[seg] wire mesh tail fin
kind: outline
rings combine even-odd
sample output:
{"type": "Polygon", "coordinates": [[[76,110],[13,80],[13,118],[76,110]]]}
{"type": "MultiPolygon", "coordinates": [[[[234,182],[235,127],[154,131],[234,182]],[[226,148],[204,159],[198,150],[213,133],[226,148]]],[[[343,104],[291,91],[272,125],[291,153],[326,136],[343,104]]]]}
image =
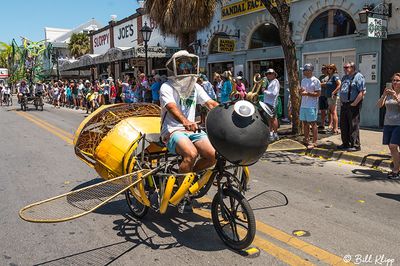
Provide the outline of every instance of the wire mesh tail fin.
{"type": "Polygon", "coordinates": [[[103,182],[70,192],[26,206],[20,210],[19,214],[22,219],[26,221],[40,223],[51,223],[62,222],[78,218],[91,212],[102,206],[120,194],[141,181],[143,177],[147,176],[150,172],[142,174],[140,178],[138,174],[145,170],[142,170],[111,179],[103,182]]]}

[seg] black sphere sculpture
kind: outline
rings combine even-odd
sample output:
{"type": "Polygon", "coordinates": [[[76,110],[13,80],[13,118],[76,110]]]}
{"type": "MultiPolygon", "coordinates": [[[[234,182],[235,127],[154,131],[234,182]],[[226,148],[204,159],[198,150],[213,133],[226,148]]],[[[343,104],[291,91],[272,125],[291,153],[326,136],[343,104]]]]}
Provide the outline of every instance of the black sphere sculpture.
{"type": "Polygon", "coordinates": [[[229,103],[220,105],[213,109],[209,112],[206,121],[207,134],[211,143],[218,153],[231,163],[244,166],[251,165],[257,162],[265,152],[268,146],[269,136],[269,129],[255,105],[248,101],[241,100],[235,103],[229,103]]]}

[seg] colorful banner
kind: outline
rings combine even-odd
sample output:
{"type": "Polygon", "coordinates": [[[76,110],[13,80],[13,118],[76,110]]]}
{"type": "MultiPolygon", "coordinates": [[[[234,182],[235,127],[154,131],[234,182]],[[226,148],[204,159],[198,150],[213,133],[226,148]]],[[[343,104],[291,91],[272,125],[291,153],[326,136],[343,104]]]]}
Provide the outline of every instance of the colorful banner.
{"type": "Polygon", "coordinates": [[[219,38],[218,41],[218,52],[227,53],[236,51],[235,50],[235,44],[236,44],[235,40],[228,39],[224,38],[219,38]]]}

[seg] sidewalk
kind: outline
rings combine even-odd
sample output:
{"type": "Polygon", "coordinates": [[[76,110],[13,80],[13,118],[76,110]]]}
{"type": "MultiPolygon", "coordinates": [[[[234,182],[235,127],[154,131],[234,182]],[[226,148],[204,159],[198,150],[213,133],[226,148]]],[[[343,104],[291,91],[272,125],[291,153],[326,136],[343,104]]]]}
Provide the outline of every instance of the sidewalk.
{"type": "MultiPolygon", "coordinates": [[[[361,151],[353,152],[349,152],[337,150],[338,145],[342,144],[340,135],[330,135],[323,132],[319,132],[319,136],[318,146],[313,149],[306,150],[305,154],[312,156],[321,156],[328,159],[349,161],[351,163],[356,163],[365,166],[390,168],[391,158],[389,150],[387,146],[382,144],[382,138],[383,132],[376,130],[360,129],[361,151]]],[[[281,125],[281,127],[278,131],[282,134],[282,138],[286,138],[285,134],[289,138],[294,138],[287,135],[291,129],[291,125],[281,125]]],[[[295,137],[296,141],[300,141],[304,136],[295,137]]]]}

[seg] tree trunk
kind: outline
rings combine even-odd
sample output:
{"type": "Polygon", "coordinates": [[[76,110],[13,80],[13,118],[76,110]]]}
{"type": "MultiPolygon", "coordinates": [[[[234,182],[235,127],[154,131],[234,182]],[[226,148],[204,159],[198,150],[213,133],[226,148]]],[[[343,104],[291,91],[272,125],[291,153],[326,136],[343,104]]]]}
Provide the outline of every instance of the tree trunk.
{"type": "Polygon", "coordinates": [[[179,38],[180,44],[180,48],[186,50],[191,53],[195,53],[194,49],[191,45],[195,40],[197,36],[197,32],[192,32],[188,33],[185,33],[180,35],[179,38]]]}
{"type": "Polygon", "coordinates": [[[269,0],[262,0],[263,4],[271,14],[275,20],[279,31],[281,42],[285,58],[285,62],[286,66],[289,84],[291,104],[292,108],[292,132],[295,134],[299,134],[301,130],[300,129],[300,122],[299,117],[300,103],[299,86],[300,86],[296,53],[296,49],[295,44],[292,39],[292,35],[289,22],[290,14],[290,4],[287,4],[285,0],[277,0],[273,1],[269,0]]]}
{"type": "Polygon", "coordinates": [[[180,35],[179,39],[180,43],[180,48],[185,50],[189,50],[190,49],[189,44],[190,46],[190,33],[182,33],[184,34],[180,35]]]}
{"type": "Polygon", "coordinates": [[[284,29],[280,28],[280,35],[285,58],[286,65],[289,84],[290,95],[292,110],[292,132],[295,134],[299,134],[301,130],[300,129],[300,122],[299,117],[300,105],[299,84],[300,86],[298,68],[296,54],[296,50],[295,45],[291,38],[291,34],[289,25],[284,29]]]}

